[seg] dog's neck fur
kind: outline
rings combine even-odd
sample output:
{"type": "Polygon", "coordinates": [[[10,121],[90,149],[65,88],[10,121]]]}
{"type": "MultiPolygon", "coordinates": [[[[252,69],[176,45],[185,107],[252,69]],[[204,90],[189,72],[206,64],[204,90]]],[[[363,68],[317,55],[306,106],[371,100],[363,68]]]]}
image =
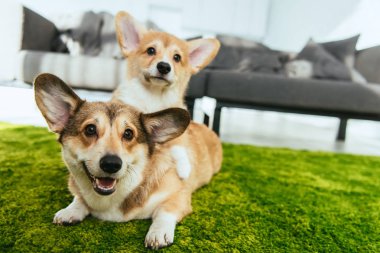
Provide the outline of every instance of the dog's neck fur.
{"type": "Polygon", "coordinates": [[[169,87],[158,87],[148,86],[144,84],[137,78],[131,78],[120,84],[114,94],[114,99],[118,99],[127,104],[132,105],[145,113],[150,113],[172,107],[186,108],[183,101],[184,91],[180,91],[180,85],[176,83],[172,83],[169,87]]]}

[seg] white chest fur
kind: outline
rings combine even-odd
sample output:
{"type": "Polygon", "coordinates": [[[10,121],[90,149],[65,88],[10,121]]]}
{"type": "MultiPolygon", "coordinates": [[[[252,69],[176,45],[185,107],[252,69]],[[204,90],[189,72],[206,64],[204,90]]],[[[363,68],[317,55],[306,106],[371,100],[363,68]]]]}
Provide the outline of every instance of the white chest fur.
{"type": "Polygon", "coordinates": [[[95,217],[104,220],[120,222],[133,220],[134,219],[147,219],[152,217],[153,213],[159,204],[161,203],[168,197],[169,193],[165,192],[161,192],[153,195],[146,201],[143,206],[133,209],[127,213],[123,213],[122,208],[121,210],[120,205],[111,205],[106,209],[99,211],[91,211],[91,214],[95,217]]]}
{"type": "Polygon", "coordinates": [[[129,213],[125,214],[125,218],[126,220],[139,219],[147,219],[152,217],[153,213],[159,205],[161,203],[165,200],[166,200],[170,193],[166,192],[157,192],[149,197],[149,198],[144,204],[142,207],[136,208],[130,211],[129,213]]]}
{"type": "Polygon", "coordinates": [[[150,113],[176,106],[184,108],[182,101],[182,97],[178,96],[179,90],[174,83],[172,87],[164,88],[147,87],[140,83],[139,79],[133,79],[129,80],[125,83],[120,84],[117,90],[115,99],[116,98],[126,103],[134,106],[145,113],[150,113]]]}
{"type": "Polygon", "coordinates": [[[92,188],[91,184],[82,184],[82,196],[85,200],[87,204],[90,208],[90,212],[93,216],[103,220],[115,221],[119,222],[126,221],[125,215],[121,209],[121,207],[126,197],[139,185],[142,180],[141,176],[137,177],[137,176],[132,180],[123,179],[117,184],[118,188],[112,195],[106,196],[102,196],[96,193],[92,188]]]}

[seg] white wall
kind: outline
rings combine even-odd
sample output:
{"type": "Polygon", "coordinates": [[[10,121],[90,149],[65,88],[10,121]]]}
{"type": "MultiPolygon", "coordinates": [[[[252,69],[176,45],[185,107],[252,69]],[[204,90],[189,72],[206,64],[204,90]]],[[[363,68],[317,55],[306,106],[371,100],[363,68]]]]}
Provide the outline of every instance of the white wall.
{"type": "Polygon", "coordinates": [[[330,37],[334,36],[339,37],[344,37],[350,34],[361,34],[357,47],[359,49],[380,45],[380,1],[376,0],[361,0],[359,4],[356,5],[355,11],[333,30],[330,37]]]}
{"type": "Polygon", "coordinates": [[[376,0],[312,0],[308,1],[304,0],[272,0],[268,20],[268,28],[267,33],[264,39],[265,43],[274,48],[285,50],[296,51],[300,50],[305,44],[307,40],[311,37],[318,41],[326,41],[346,38],[357,34],[361,34],[357,47],[359,49],[376,45],[380,45],[380,34],[379,30],[380,20],[380,1],[376,0]]]}
{"type": "Polygon", "coordinates": [[[18,0],[33,10],[54,21],[63,13],[76,13],[88,10],[98,11],[107,11],[114,14],[120,10],[126,10],[141,21],[152,20],[162,28],[181,37],[187,37],[196,36],[204,34],[212,34],[221,33],[232,34],[249,38],[259,40],[264,36],[266,29],[266,23],[269,6],[271,0],[114,0],[110,1],[106,0],[69,0],[59,1],[33,0],[18,0]]]}
{"type": "Polygon", "coordinates": [[[74,13],[88,10],[103,11],[114,13],[120,10],[127,10],[138,19],[142,21],[149,19],[155,22],[164,29],[181,37],[188,37],[196,35],[221,33],[232,34],[251,39],[262,40],[272,48],[293,51],[299,51],[311,36],[318,41],[325,41],[345,38],[360,33],[362,34],[358,43],[358,49],[364,48],[380,44],[380,32],[378,32],[380,23],[380,0],[374,0],[111,0],[66,0],[62,1],[30,0],[18,0],[32,9],[53,20],[63,13],[74,13]]]}

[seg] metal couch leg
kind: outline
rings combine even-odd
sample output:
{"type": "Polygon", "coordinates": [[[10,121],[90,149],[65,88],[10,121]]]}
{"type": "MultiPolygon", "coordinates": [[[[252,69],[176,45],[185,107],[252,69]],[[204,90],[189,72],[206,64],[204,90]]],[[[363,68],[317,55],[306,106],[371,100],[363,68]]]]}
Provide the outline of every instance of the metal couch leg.
{"type": "Polygon", "coordinates": [[[215,110],[213,122],[213,126],[212,128],[214,132],[218,135],[220,134],[220,127],[221,111],[222,107],[221,107],[217,105],[215,110]]]}
{"type": "Polygon", "coordinates": [[[344,141],[346,137],[346,133],[347,123],[348,119],[346,118],[340,118],[340,120],[338,132],[336,140],[340,141],[344,141]]]}

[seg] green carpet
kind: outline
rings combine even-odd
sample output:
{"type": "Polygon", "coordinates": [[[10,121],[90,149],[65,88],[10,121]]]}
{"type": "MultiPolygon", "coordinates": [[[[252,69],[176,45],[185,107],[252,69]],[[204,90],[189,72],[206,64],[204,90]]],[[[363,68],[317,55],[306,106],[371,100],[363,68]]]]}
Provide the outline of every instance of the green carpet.
{"type": "MultiPolygon", "coordinates": [[[[264,148],[224,144],[224,167],[210,184],[196,192],[193,196],[194,212],[177,226],[174,245],[164,250],[169,252],[380,252],[380,158],[374,157],[346,155],[318,152],[296,151],[285,149],[264,148]]],[[[61,159],[59,145],[55,140],[55,136],[43,128],[27,127],[0,124],[0,252],[136,252],[145,251],[143,241],[150,224],[148,220],[141,220],[124,223],[113,223],[90,218],[78,225],[70,227],[52,225],[52,219],[55,212],[69,204],[72,198],[66,188],[67,171],[61,159]]]]}

